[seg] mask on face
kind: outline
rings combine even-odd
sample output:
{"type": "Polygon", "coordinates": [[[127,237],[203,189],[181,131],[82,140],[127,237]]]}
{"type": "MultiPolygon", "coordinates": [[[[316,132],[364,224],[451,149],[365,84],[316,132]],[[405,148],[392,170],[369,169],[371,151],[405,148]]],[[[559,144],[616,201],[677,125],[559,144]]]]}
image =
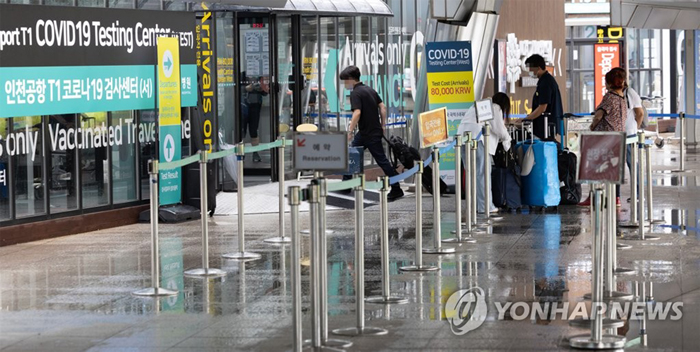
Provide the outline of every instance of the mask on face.
{"type": "Polygon", "coordinates": [[[537,78],[536,74],[532,71],[528,71],[529,77],[533,78],[537,78]]]}
{"type": "Polygon", "coordinates": [[[354,88],[354,84],[348,83],[345,84],[345,89],[349,91],[352,91],[354,88]]]}

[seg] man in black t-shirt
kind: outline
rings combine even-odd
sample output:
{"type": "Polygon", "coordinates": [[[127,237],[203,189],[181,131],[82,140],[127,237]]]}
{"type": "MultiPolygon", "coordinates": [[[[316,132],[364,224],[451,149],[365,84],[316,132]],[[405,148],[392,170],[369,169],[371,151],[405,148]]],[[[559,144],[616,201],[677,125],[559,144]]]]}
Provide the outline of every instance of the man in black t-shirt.
{"type": "MultiPolygon", "coordinates": [[[[345,87],[351,91],[350,97],[352,114],[352,119],[348,128],[348,138],[352,140],[352,147],[363,147],[369,151],[377,163],[382,169],[386,176],[392,177],[398,174],[387,157],[384,150],[382,139],[386,122],[386,107],[376,91],[360,82],[361,72],[356,66],[349,66],[340,73],[339,78],[344,81],[345,87]],[[359,127],[359,131],[352,138],[355,127],[359,127]]],[[[404,195],[398,183],[394,183],[388,196],[389,200],[397,199],[404,195]]]]}
{"type": "MultiPolygon", "coordinates": [[[[545,130],[549,127],[545,125],[544,118],[541,117],[544,112],[549,114],[548,123],[555,123],[557,127],[557,133],[562,134],[562,126],[563,110],[561,97],[558,85],[555,79],[546,69],[546,63],[542,56],[536,54],[529,57],[525,62],[529,69],[529,76],[538,78],[537,88],[532,100],[532,112],[524,119],[533,121],[533,129],[535,136],[541,139],[545,139],[545,130]]],[[[555,136],[549,136],[551,139],[555,136]]]]}

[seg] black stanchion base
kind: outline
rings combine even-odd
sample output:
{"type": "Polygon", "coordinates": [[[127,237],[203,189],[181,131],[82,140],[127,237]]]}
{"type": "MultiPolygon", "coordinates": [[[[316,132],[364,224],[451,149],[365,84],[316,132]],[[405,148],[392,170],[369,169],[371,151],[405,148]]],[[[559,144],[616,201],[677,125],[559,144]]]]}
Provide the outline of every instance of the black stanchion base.
{"type": "Polygon", "coordinates": [[[440,269],[436,266],[426,265],[415,266],[417,265],[411,265],[413,266],[408,266],[400,267],[399,269],[400,271],[411,272],[424,272],[433,271],[437,271],[440,269]]]}
{"type": "MultiPolygon", "coordinates": [[[[619,319],[612,319],[607,317],[603,319],[603,329],[614,329],[619,328],[624,326],[625,322],[619,319]]],[[[593,324],[593,320],[587,319],[577,318],[579,319],[570,320],[569,325],[573,327],[590,329],[592,324],[593,324]]]]}
{"type": "Polygon", "coordinates": [[[569,338],[569,345],[574,348],[583,349],[599,350],[600,349],[619,349],[624,347],[626,342],[626,338],[616,335],[603,335],[600,341],[594,341],[590,334],[574,336],[569,338]]]}
{"type": "Polygon", "coordinates": [[[332,331],[333,334],[343,336],[377,336],[384,335],[388,334],[388,330],[380,328],[372,327],[364,327],[360,328],[356,327],[352,327],[350,328],[344,328],[333,330],[332,331]]]}

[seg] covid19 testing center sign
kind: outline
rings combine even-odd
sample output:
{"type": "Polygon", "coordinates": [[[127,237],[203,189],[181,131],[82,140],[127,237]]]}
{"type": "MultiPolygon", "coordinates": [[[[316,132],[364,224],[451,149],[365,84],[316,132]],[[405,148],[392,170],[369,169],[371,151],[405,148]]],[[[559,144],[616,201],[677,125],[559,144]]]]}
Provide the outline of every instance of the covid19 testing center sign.
{"type": "MultiPolygon", "coordinates": [[[[449,136],[453,136],[457,131],[461,121],[466,115],[469,108],[473,105],[475,101],[471,41],[453,41],[451,42],[430,42],[426,44],[427,66],[427,79],[429,103],[429,109],[447,108],[448,132],[449,136]]],[[[441,178],[450,186],[454,185],[454,173],[455,161],[454,151],[441,155],[441,178]]]]}

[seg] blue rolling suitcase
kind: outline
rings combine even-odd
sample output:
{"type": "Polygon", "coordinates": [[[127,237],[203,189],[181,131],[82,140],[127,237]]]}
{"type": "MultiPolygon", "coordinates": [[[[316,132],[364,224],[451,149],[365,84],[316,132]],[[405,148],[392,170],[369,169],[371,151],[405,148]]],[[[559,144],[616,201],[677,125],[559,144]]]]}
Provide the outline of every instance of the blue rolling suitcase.
{"type": "Polygon", "coordinates": [[[535,162],[530,173],[526,176],[521,176],[521,197],[523,205],[527,205],[533,207],[554,207],[559,206],[561,199],[559,173],[558,170],[558,153],[557,144],[553,142],[544,142],[537,139],[518,143],[516,148],[521,148],[524,156],[529,148],[533,148],[535,162]]]}

